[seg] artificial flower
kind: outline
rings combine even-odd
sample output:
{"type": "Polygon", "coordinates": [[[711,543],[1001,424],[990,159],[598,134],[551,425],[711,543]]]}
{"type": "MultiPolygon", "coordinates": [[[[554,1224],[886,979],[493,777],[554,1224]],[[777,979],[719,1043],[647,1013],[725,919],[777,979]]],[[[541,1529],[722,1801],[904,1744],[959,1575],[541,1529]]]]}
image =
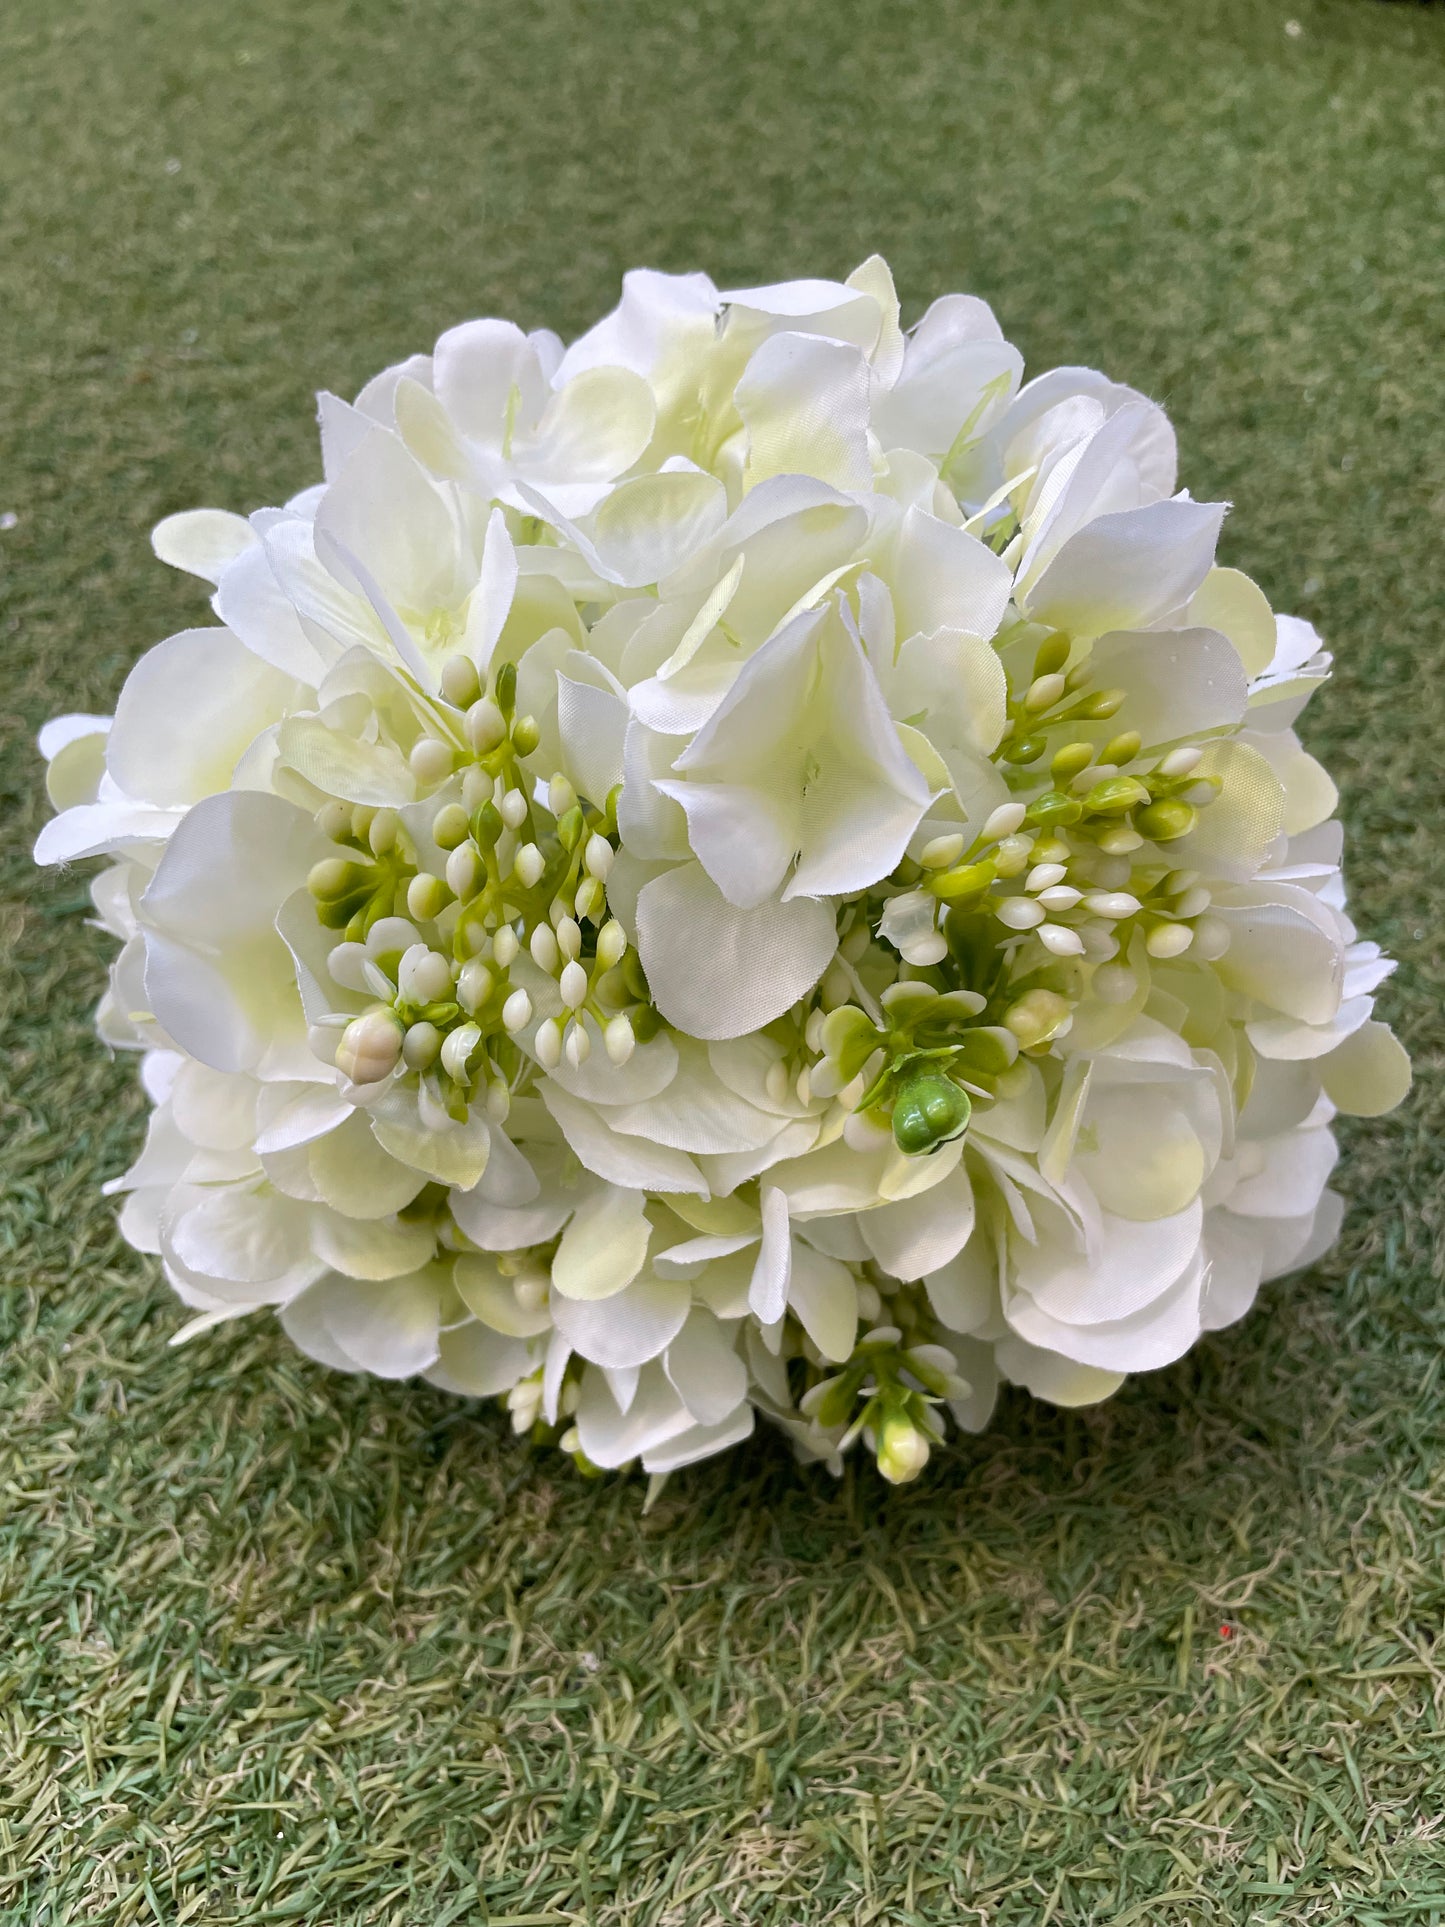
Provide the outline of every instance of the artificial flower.
{"type": "Polygon", "coordinates": [[[125,1237],[157,1257],[198,1330],[267,1310],[322,1364],[504,1400],[515,1424],[599,1469],[639,1463],[655,1480],[747,1437],[759,1413],[834,1470],[860,1441],[892,1482],[917,1477],[948,1428],[984,1426],[1002,1382],[1062,1405],[1090,1404],[1246,1314],[1262,1282],[1317,1259],[1336,1234],[1334,1114],[1380,1115],[1408,1090],[1409,1062],[1373,1008],[1391,964],[1346,915],[1335,786],[1295,730],[1331,663],[1314,632],[1216,557],[1227,508],[1181,491],[1168,417],[1137,391],[1079,367],[1034,376],[976,297],[945,295],[905,330],[888,268],[874,257],[847,279],[720,291],[703,275],[629,274],[618,309],[572,345],[492,319],[464,323],[345,402],[321,397],[322,480],[275,509],[172,515],[154,533],[158,555],[209,584],[216,621],[161,641],[131,671],[113,717],[60,717],[41,733],[53,806],[37,860],[109,859],[92,887],[99,919],[120,945],[97,1021],[107,1045],[138,1052],[152,1118],[120,1193],[125,1237]]]}

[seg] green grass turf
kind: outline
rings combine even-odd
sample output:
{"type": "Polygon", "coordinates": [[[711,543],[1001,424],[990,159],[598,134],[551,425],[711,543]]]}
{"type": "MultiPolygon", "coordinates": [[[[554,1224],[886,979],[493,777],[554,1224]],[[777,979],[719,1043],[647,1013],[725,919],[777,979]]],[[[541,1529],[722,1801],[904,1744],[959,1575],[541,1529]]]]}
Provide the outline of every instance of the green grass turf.
{"type": "Polygon", "coordinates": [[[9,0],[0,16],[0,381],[3,638],[3,1372],[0,1376],[0,1919],[7,1923],[767,1924],[1426,1923],[1445,1921],[1445,1390],[1441,1370],[1441,747],[1440,528],[1445,506],[1442,215],[1445,11],[1373,0],[995,0],[535,1],[258,0],[232,7],[153,0],[9,0]],[[1270,1290],[1249,1321],[1097,1410],[1069,1417],[1010,1395],[991,1434],[951,1450],[914,1489],[797,1470],[773,1436],[675,1480],[646,1519],[641,1481],[590,1484],[512,1441],[499,1417],[421,1387],[353,1383],[300,1360],[263,1320],[168,1353],[179,1313],[97,1194],[138,1138],[132,1065],[107,1063],[87,1029],[105,946],[82,922],[83,877],[35,878],[26,855],[42,814],[30,732],[55,708],[107,708],[139,649],[205,614],[191,587],[150,560],[147,528],[175,508],[275,501],[315,476],[311,391],[342,391],[468,314],[498,312],[574,332],[610,305],[627,264],[709,268],[724,284],[846,270],[876,246],[890,255],[909,310],[957,285],[985,293],[1032,362],[1095,361],[1172,407],[1194,492],[1234,500],[1224,554],[1324,627],[1340,658],[1307,732],[1341,778],[1359,917],[1404,963],[1385,1005],[1416,1052],[1423,1083],[1401,1115],[1348,1131],[1346,1238],[1318,1273],[1270,1290]]]}

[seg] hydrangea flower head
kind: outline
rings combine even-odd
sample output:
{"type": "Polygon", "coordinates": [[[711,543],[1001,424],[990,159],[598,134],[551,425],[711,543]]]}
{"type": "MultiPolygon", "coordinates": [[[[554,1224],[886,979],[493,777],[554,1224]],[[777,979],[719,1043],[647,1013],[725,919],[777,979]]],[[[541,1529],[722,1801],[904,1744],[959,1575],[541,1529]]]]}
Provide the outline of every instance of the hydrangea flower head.
{"type": "Polygon", "coordinates": [[[1405,1095],[1408,1061],[1371,1006],[1390,964],[1346,916],[1335,789],[1293,727],[1330,665],[1316,634],[1215,558],[1225,510],[1176,487],[1174,434],[1157,405],[1088,369],[1031,378],[982,301],[946,295],[905,333],[887,266],[875,257],[847,279],[719,292],[704,275],[629,274],[618,310],[570,347],[495,319],[469,323],[320,414],[324,480],[278,509],[174,515],[154,531],[158,555],[212,584],[216,621],[162,641],[136,664],[112,718],[62,717],[41,734],[56,812],[36,850],[46,864],[104,855],[93,898],[120,947],[97,1021],[108,1045],[137,1051],[153,1110],[143,1152],[117,1188],[126,1238],[158,1257],[198,1331],[266,1307],[322,1363],[506,1400],[514,1420],[590,1464],[664,1474],[746,1437],[759,1412],[832,1468],[861,1440],[891,1481],[915,1478],[947,1428],[985,1425],[1002,1379],[1061,1405],[1087,1405],[1246,1313],[1263,1281],[1312,1262],[1337,1234],[1332,1117],[1384,1112],[1405,1095]]]}

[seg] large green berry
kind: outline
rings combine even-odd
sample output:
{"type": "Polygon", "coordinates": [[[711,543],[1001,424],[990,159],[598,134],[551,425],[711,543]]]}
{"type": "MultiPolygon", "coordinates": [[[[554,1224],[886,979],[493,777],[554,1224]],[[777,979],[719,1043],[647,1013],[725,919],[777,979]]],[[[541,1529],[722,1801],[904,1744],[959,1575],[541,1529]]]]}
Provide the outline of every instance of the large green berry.
{"type": "Polygon", "coordinates": [[[971,1102],[966,1092],[944,1075],[936,1072],[920,1072],[909,1079],[896,1098],[892,1115],[893,1135],[898,1146],[907,1156],[925,1153],[965,1131],[971,1112],[971,1102]]]}

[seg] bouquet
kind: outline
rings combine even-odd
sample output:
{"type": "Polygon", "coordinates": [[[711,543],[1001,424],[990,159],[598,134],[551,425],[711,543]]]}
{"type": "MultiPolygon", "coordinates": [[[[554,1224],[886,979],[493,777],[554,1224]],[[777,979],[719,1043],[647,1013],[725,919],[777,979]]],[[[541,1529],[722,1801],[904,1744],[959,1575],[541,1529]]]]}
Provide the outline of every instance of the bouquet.
{"type": "Polygon", "coordinates": [[[554,1441],[586,1470],[638,1463],[655,1478],[744,1439],[759,1412],[832,1470],[860,1438],[891,1482],[917,1476],[947,1425],[983,1427],[1002,1379],[1066,1407],[1094,1402],[1247,1312],[1262,1281],[1311,1263],[1336,1237],[1334,1113],[1380,1114],[1404,1096],[1409,1062],[1371,1005],[1390,964],[1346,917],[1335,787],[1293,726],[1330,664],[1315,632],[1214,556],[1226,507],[1177,489],[1175,437],[1160,407],[1092,370],[1066,366],[1031,378],[982,300],[948,294],[905,332],[888,267],[874,257],[848,278],[719,292],[705,275],[628,274],[618,308],[573,344],[496,319],[465,323],[345,401],[320,396],[322,481],[276,509],[175,514],[154,530],[157,555],[211,584],[216,621],[161,641],[130,672],[112,719],[68,715],[41,733],[55,815],[38,840],[43,864],[105,856],[93,903],[119,945],[97,1021],[108,1046],[136,1051],[152,1113],[119,1220],[195,1314],[174,1341],[264,1307],[324,1365],[504,1399],[517,1429],[554,1441]]]}

